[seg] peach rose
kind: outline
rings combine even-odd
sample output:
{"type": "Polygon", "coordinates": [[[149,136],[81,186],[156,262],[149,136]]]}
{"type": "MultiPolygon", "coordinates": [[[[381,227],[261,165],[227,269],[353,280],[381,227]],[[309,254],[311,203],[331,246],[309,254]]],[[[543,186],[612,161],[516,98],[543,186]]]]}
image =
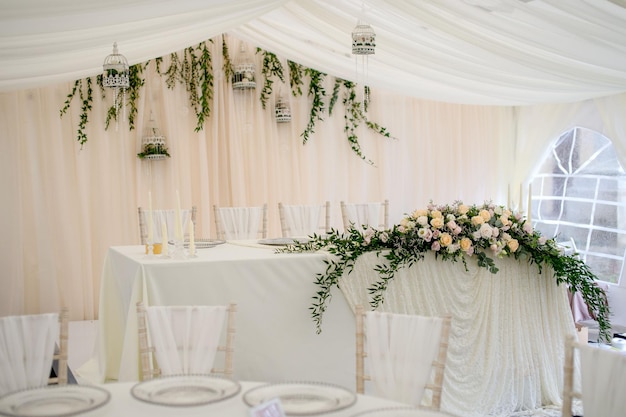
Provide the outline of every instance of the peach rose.
{"type": "Polygon", "coordinates": [[[448,233],[442,233],[440,236],[439,240],[441,244],[442,247],[446,247],[450,245],[452,242],[452,238],[450,234],[448,233]]]}
{"type": "Polygon", "coordinates": [[[479,216],[482,217],[485,222],[487,222],[491,219],[491,215],[489,211],[484,209],[479,211],[479,216]]]}
{"type": "Polygon", "coordinates": [[[433,217],[435,218],[431,219],[430,223],[432,227],[438,229],[442,227],[443,227],[444,223],[443,217],[433,217]]]}
{"type": "Polygon", "coordinates": [[[460,244],[460,248],[465,252],[466,252],[472,247],[472,243],[471,239],[465,237],[461,239],[460,244]]]}
{"type": "Polygon", "coordinates": [[[443,213],[441,211],[437,210],[432,210],[430,214],[431,214],[431,217],[436,218],[443,218],[443,213]]]}
{"type": "Polygon", "coordinates": [[[507,242],[507,246],[511,252],[512,253],[516,251],[519,247],[519,242],[515,239],[511,239],[511,240],[507,242]]]}
{"type": "Polygon", "coordinates": [[[462,204],[460,206],[459,204],[458,210],[459,214],[464,215],[465,213],[466,215],[469,210],[469,206],[462,204]]]}
{"type": "Polygon", "coordinates": [[[471,219],[472,226],[473,225],[480,225],[484,223],[484,218],[480,216],[473,216],[471,219]]]}

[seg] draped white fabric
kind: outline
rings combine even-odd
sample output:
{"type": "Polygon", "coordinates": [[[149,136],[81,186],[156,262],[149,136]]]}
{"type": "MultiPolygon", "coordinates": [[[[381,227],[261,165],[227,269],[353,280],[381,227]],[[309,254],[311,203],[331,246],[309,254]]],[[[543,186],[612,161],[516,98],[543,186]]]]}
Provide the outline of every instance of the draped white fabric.
{"type": "MultiPolygon", "coordinates": [[[[493,259],[500,272],[492,274],[484,268],[479,268],[473,259],[468,259],[468,271],[464,270],[463,264],[437,260],[432,253],[426,253],[427,259],[399,271],[389,285],[384,301],[376,311],[433,316],[452,315],[452,322],[442,398],[442,408],[446,411],[466,417],[490,415],[497,416],[508,416],[515,411],[537,409],[543,404],[560,404],[563,383],[562,372],[565,335],[576,334],[567,298],[565,286],[557,286],[551,271],[545,269],[539,276],[535,265],[512,259],[493,259]]],[[[341,278],[339,286],[351,306],[368,305],[371,297],[367,289],[379,279],[373,268],[385,261],[371,253],[360,257],[350,275],[341,278]]]]}
{"type": "Polygon", "coordinates": [[[426,385],[430,382],[433,361],[437,357],[443,319],[436,317],[430,317],[411,315],[374,312],[366,312],[365,319],[367,336],[366,345],[368,354],[366,358],[375,393],[378,396],[417,406],[421,403],[426,385]]]}
{"type": "MultiPolygon", "coordinates": [[[[176,209],[161,209],[159,210],[153,210],[152,220],[153,222],[153,242],[162,242],[162,225],[165,224],[167,233],[168,241],[173,240],[175,236],[175,229],[176,209]]],[[[185,235],[187,235],[189,230],[189,222],[191,219],[191,209],[180,209],[181,217],[182,229],[185,235]]],[[[142,211],[141,215],[143,219],[147,231],[150,216],[149,216],[147,211],[142,211]]]]}
{"type": "Polygon", "coordinates": [[[146,308],[148,326],[151,343],[155,350],[156,359],[163,375],[198,374],[210,374],[213,366],[227,312],[227,306],[151,306],[146,308]]]}
{"type": "Polygon", "coordinates": [[[352,224],[354,228],[361,229],[369,227],[374,228],[379,228],[379,225],[382,224],[381,218],[382,214],[381,212],[383,208],[381,203],[345,203],[344,207],[345,213],[344,226],[346,229],[352,224]],[[346,224],[345,219],[349,222],[346,224]]]}
{"type": "Polygon", "coordinates": [[[218,207],[216,212],[217,220],[221,224],[221,228],[224,235],[222,238],[228,240],[238,240],[255,239],[260,237],[259,232],[262,228],[263,208],[261,205],[260,207],[218,207]]]}
{"type": "Polygon", "coordinates": [[[416,2],[401,0],[240,0],[236,1],[162,0],[101,1],[85,0],[79,3],[43,0],[5,0],[0,5],[0,90],[26,88],[100,74],[103,58],[111,52],[113,41],[118,41],[121,52],[134,64],[179,50],[225,31],[291,60],[346,79],[357,79],[356,60],[350,53],[350,35],[359,19],[371,24],[377,35],[377,53],[367,59],[367,79],[372,86],[427,99],[470,104],[519,105],[577,101],[625,92],[626,76],[626,10],[621,3],[608,0],[581,1],[539,0],[528,1],[490,0],[427,0],[416,2]]]}
{"type": "Polygon", "coordinates": [[[54,313],[37,315],[11,316],[0,318],[0,396],[9,392],[48,385],[56,341],[59,337],[59,315],[54,313]]]}
{"type": "Polygon", "coordinates": [[[626,355],[586,345],[578,345],[580,356],[582,397],[584,417],[622,417],[626,409],[626,397],[623,392],[626,385],[626,355]]]}
{"type": "Polygon", "coordinates": [[[320,232],[320,220],[325,209],[325,205],[282,205],[283,212],[281,221],[283,221],[288,234],[286,237],[305,237],[320,232]]]}

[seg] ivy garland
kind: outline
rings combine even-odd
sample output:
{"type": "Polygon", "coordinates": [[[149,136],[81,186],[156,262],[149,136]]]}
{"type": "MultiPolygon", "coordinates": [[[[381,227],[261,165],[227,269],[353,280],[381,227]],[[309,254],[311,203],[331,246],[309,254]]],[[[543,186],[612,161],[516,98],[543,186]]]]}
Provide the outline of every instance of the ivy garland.
{"type": "Polygon", "coordinates": [[[283,67],[275,54],[263,50],[257,47],[257,53],[261,53],[263,57],[262,73],[264,77],[264,85],[260,95],[260,101],[264,110],[269,97],[273,91],[272,85],[273,83],[272,77],[274,76],[279,78],[281,82],[285,82],[284,78],[283,67]]]}
{"type": "MultiPolygon", "coordinates": [[[[373,164],[362,152],[356,132],[357,128],[363,123],[370,129],[383,136],[390,137],[389,132],[384,128],[368,120],[366,114],[369,101],[369,87],[365,87],[365,100],[357,102],[354,83],[336,78],[328,109],[325,100],[327,94],[323,84],[328,74],[303,66],[292,61],[287,61],[289,70],[289,82],[292,95],[296,97],[303,95],[304,78],[309,77],[307,94],[312,100],[308,123],[301,136],[305,145],[315,131],[316,122],[324,120],[324,114],[327,109],[330,116],[338,100],[341,88],[345,89],[344,97],[342,101],[345,108],[345,131],[352,150],[362,159],[368,163],[373,164]]],[[[170,54],[170,64],[163,72],[161,66],[163,62],[163,57],[155,58],[156,72],[164,78],[168,89],[173,89],[178,85],[183,85],[187,91],[189,102],[196,115],[196,132],[202,130],[206,121],[211,115],[211,101],[213,97],[214,79],[212,57],[206,42],[214,42],[210,39],[195,46],[184,49],[181,56],[177,53],[170,54]]],[[[108,108],[105,123],[105,131],[113,120],[117,121],[122,106],[129,105],[128,115],[129,129],[133,131],[138,110],[137,104],[140,94],[140,90],[144,85],[143,70],[149,66],[151,60],[144,64],[137,64],[130,67],[130,86],[125,93],[115,89],[113,94],[118,94],[112,106],[108,108]]],[[[77,140],[82,148],[87,141],[86,127],[92,107],[93,99],[92,78],[75,81],[73,89],[68,95],[60,112],[61,117],[66,113],[77,93],[81,103],[80,119],[77,131],[77,140]]],[[[257,52],[263,55],[262,73],[265,79],[263,88],[260,94],[260,102],[265,110],[269,98],[273,92],[273,76],[285,83],[284,68],[275,54],[257,48],[257,52]]],[[[225,36],[222,35],[223,72],[229,81],[234,73],[225,36]]],[[[95,78],[101,90],[102,98],[106,99],[107,89],[102,86],[102,74],[95,78]]]]}

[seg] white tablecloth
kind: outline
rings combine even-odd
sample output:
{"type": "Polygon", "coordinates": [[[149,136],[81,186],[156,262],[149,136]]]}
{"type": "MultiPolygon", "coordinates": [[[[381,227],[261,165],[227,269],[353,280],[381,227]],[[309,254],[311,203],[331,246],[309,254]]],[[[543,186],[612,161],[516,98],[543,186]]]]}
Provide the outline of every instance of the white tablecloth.
{"type": "MultiPolygon", "coordinates": [[[[325,315],[321,334],[316,334],[309,307],[316,292],[315,275],[325,270],[324,254],[275,254],[273,248],[228,243],[217,247],[198,251],[199,258],[184,261],[146,259],[141,246],[110,248],[103,270],[100,303],[100,341],[98,348],[101,380],[137,381],[138,368],[135,303],[139,300],[155,305],[238,303],[235,345],[235,379],[281,381],[288,380],[318,380],[350,387],[355,386],[355,324],[351,307],[358,303],[368,305],[367,287],[377,276],[371,269],[376,260],[368,254],[358,261],[353,273],[342,281],[341,289],[334,292],[325,315]]],[[[428,254],[426,260],[400,272],[389,288],[383,310],[431,315],[449,312],[453,317],[448,364],[445,377],[442,409],[465,417],[501,413],[506,416],[511,410],[560,403],[565,334],[576,334],[564,287],[558,287],[549,269],[539,276],[536,266],[510,259],[496,259],[500,272],[494,275],[469,260],[469,272],[465,271],[462,263],[441,262],[428,254]]]]}
{"type": "Polygon", "coordinates": [[[324,269],[323,254],[275,254],[275,247],[255,245],[247,246],[227,243],[210,249],[199,249],[195,259],[179,260],[147,259],[141,246],[111,247],[106,257],[102,276],[99,315],[99,336],[98,351],[100,380],[137,381],[139,373],[137,334],[136,301],[143,300],[149,305],[208,305],[237,303],[234,367],[235,379],[274,381],[301,379],[327,381],[350,387],[354,386],[354,317],[339,291],[328,314],[335,319],[327,321],[322,334],[317,334],[308,308],[316,291],[314,282],[315,274],[324,269]]]}

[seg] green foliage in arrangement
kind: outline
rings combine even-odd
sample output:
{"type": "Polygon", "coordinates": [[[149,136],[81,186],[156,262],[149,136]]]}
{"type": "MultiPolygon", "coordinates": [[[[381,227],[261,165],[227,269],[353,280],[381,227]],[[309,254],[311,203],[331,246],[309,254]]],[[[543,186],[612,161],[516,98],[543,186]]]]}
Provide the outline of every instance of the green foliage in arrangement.
{"type": "Polygon", "coordinates": [[[514,213],[504,207],[487,202],[481,206],[474,205],[470,206],[458,201],[450,205],[436,205],[431,203],[426,209],[413,211],[398,224],[387,230],[349,228],[345,234],[335,230],[325,236],[312,235],[310,242],[296,243],[278,251],[283,252],[304,252],[324,250],[334,256],[326,262],[326,271],[317,275],[316,282],[319,289],[313,297],[313,303],[310,309],[318,333],[321,332],[322,319],[330,298],[332,288],[339,285],[339,279],[351,273],[358,258],[365,253],[374,252],[384,261],[374,268],[380,279],[369,288],[372,310],[384,302],[384,295],[390,282],[401,268],[408,267],[424,259],[426,253],[431,252],[441,261],[462,262],[467,271],[467,261],[474,259],[479,267],[485,268],[493,274],[499,272],[492,257],[503,258],[507,257],[535,264],[540,275],[546,267],[551,269],[557,285],[566,284],[570,292],[579,292],[599,324],[600,341],[611,341],[609,313],[605,292],[596,284],[597,278],[583,261],[575,254],[565,255],[554,239],[548,239],[532,228],[531,223],[519,213],[514,213]]]}

